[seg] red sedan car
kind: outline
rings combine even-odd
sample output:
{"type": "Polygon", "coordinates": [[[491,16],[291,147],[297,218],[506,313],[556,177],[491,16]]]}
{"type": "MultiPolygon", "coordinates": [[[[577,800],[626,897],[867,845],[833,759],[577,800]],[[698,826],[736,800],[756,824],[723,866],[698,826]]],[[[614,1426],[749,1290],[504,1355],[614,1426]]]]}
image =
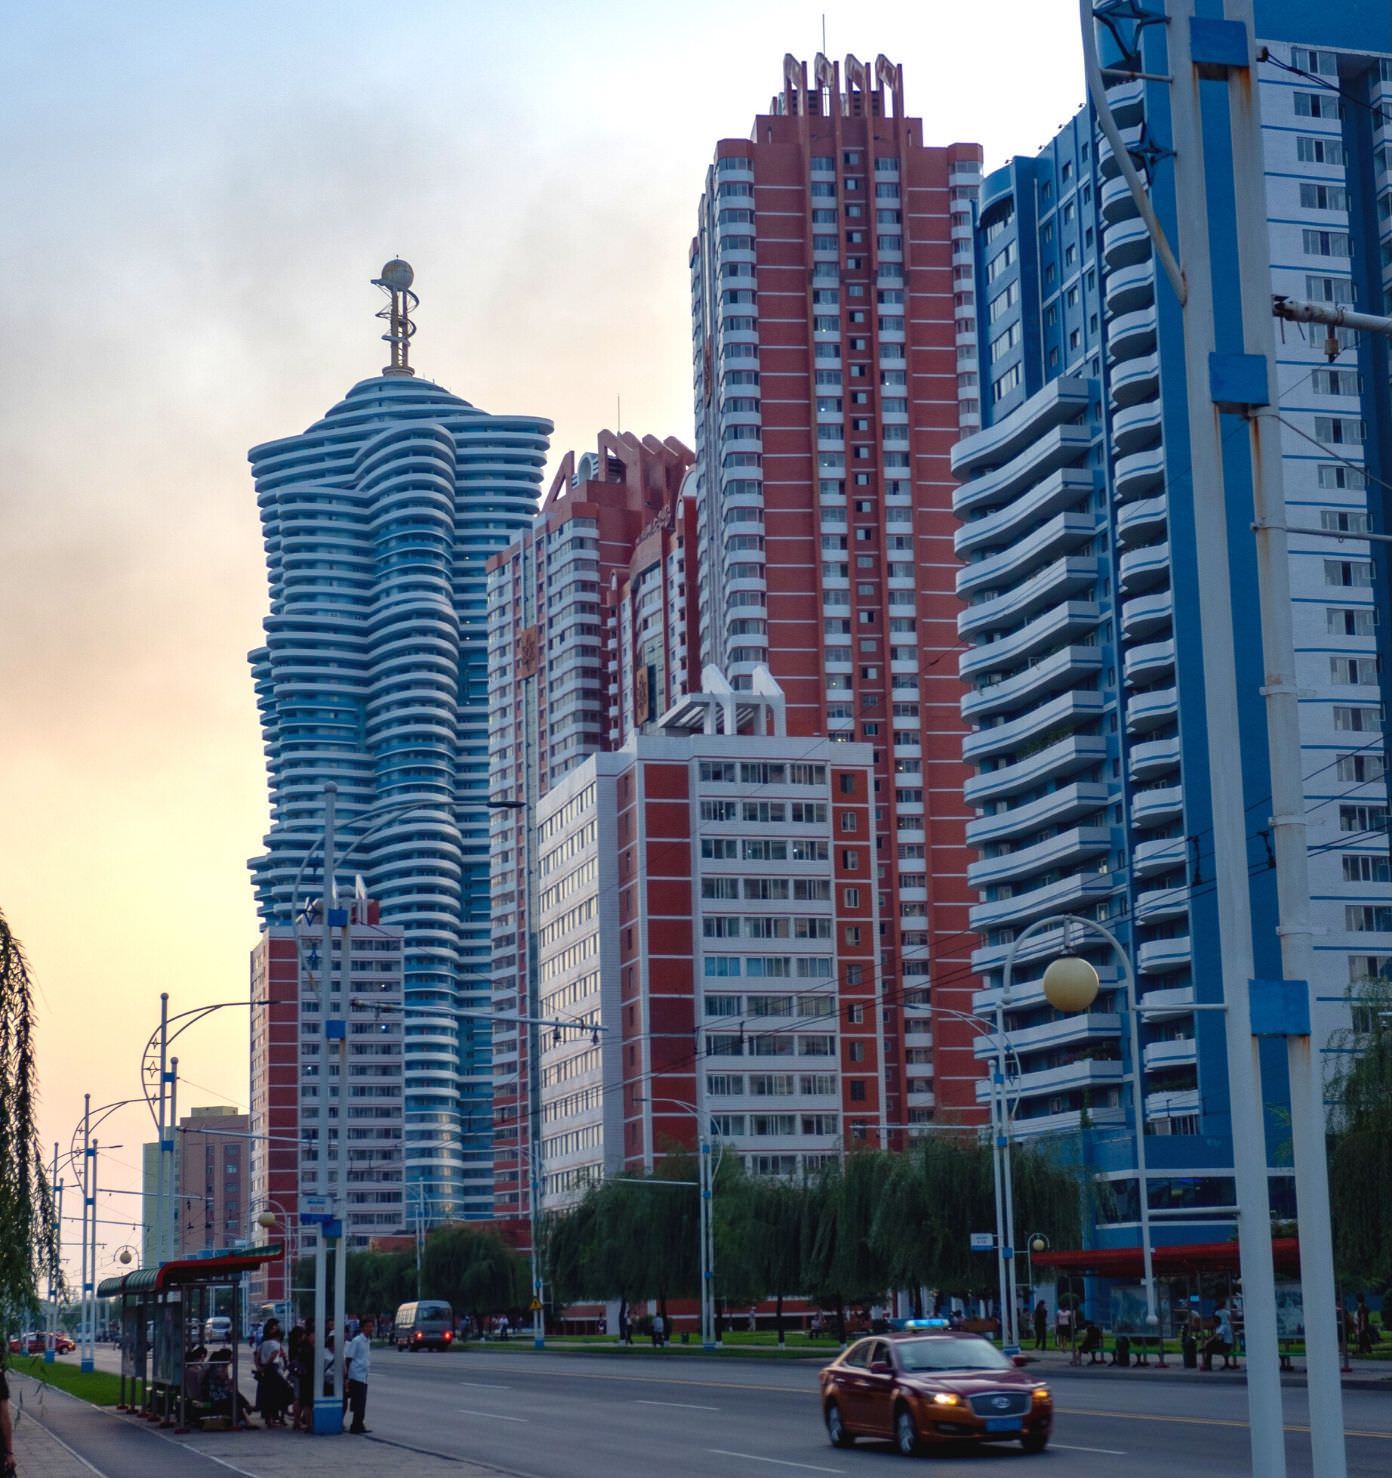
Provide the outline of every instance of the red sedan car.
{"type": "Polygon", "coordinates": [[[820,1372],[822,1410],[829,1439],[837,1447],[850,1446],[858,1436],[892,1439],[901,1453],[910,1457],[926,1446],[954,1442],[1019,1442],[1026,1452],[1041,1452],[1049,1440],[1054,1408],[1047,1384],[1021,1369],[984,1338],[933,1327],[908,1328],[903,1332],[861,1339],[820,1372]]]}

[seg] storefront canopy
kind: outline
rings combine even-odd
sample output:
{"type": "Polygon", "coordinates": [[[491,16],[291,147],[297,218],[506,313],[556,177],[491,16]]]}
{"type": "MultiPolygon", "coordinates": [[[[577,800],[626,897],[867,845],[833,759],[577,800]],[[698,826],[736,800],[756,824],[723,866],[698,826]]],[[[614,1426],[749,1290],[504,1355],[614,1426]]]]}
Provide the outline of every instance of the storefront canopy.
{"type": "MultiPolygon", "coordinates": [[[[1033,1254],[1033,1266],[1072,1274],[1141,1279],[1144,1274],[1143,1250],[1139,1246],[1114,1248],[1049,1251],[1033,1254]]],[[[1236,1241],[1218,1243],[1157,1246],[1152,1249],[1152,1268],[1157,1276],[1191,1276],[1203,1273],[1240,1274],[1239,1246],[1236,1241]]],[[[1276,1273],[1299,1273],[1299,1243],[1296,1237],[1284,1237],[1271,1240],[1276,1273]]]]}
{"type": "Polygon", "coordinates": [[[231,1281],[265,1264],[278,1261],[284,1256],[284,1244],[271,1243],[200,1257],[172,1260],[153,1268],[140,1268],[121,1276],[104,1280],[98,1285],[97,1296],[101,1298],[160,1292],[176,1286],[205,1285],[231,1281]]]}

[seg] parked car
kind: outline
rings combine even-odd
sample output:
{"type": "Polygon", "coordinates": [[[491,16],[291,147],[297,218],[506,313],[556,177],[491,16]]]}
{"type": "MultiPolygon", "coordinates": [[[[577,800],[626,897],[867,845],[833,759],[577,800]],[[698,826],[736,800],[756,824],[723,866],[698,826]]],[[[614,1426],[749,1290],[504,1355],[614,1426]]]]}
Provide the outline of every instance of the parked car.
{"type": "Polygon", "coordinates": [[[448,1350],[454,1341],[454,1320],[452,1308],[447,1302],[422,1300],[401,1305],[397,1310],[393,1324],[393,1343],[398,1351],[410,1349],[429,1349],[448,1350]]]}
{"type": "Polygon", "coordinates": [[[68,1335],[61,1331],[54,1331],[54,1347],[57,1354],[65,1354],[73,1351],[77,1348],[75,1341],[68,1335]]]}
{"type": "Polygon", "coordinates": [[[232,1338],[233,1322],[230,1316],[212,1316],[205,1321],[202,1331],[202,1341],[209,1351],[229,1344],[232,1338]]]}

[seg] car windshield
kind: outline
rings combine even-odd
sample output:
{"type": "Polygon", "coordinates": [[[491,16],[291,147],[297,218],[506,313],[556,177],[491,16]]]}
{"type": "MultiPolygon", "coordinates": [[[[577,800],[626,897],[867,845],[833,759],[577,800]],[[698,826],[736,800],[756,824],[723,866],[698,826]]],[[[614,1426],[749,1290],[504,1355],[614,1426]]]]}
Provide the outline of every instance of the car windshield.
{"type": "Polygon", "coordinates": [[[436,1319],[446,1318],[450,1317],[451,1308],[448,1303],[440,1302],[423,1302],[418,1305],[418,1317],[436,1319]]]}
{"type": "Polygon", "coordinates": [[[974,1337],[938,1337],[895,1342],[902,1368],[908,1373],[974,1370],[996,1371],[1013,1368],[1011,1362],[986,1340],[974,1337]]]}

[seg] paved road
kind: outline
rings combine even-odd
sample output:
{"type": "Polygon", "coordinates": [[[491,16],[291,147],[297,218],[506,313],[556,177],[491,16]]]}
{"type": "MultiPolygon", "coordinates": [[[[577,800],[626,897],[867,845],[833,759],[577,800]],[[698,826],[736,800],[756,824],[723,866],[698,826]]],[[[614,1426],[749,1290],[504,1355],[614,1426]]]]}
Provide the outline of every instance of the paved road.
{"type": "MultiPolygon", "coordinates": [[[[368,1419],[376,1438],[473,1459],[528,1478],[587,1478],[630,1473],[675,1478],[746,1478],[760,1474],[877,1474],[894,1459],[888,1444],[861,1443],[852,1451],[835,1451],[824,1441],[816,1405],[816,1366],[606,1357],[469,1352],[449,1355],[399,1355],[375,1352],[368,1419]]],[[[1176,1471],[1200,1465],[1206,1478],[1251,1478],[1243,1388],[1183,1384],[1127,1385],[1074,1372],[1051,1379],[1059,1408],[1050,1455],[1028,1459],[1016,1448],[999,1448],[933,1460],[935,1475],[986,1474],[1020,1462],[1071,1475],[1175,1478],[1176,1471]]],[[[1350,1472],[1360,1478],[1385,1478],[1392,1466],[1392,1405],[1385,1393],[1347,1392],[1350,1472]]],[[[1291,1478],[1312,1474],[1304,1390],[1285,1391],[1291,1478]]]]}
{"type": "MultiPolygon", "coordinates": [[[[495,1352],[401,1355],[375,1350],[367,1419],[373,1435],[364,1445],[390,1464],[392,1447],[470,1460],[520,1478],[749,1478],[825,1474],[853,1477],[896,1472],[890,1445],[861,1442],[851,1451],[835,1451],[824,1441],[816,1406],[816,1365],[495,1352]]],[[[1172,1478],[1198,1467],[1205,1478],[1251,1478],[1244,1386],[1145,1379],[1146,1372],[1083,1372],[1049,1373],[1058,1408],[1054,1443],[1045,1455],[1027,1458],[1014,1446],[932,1458],[934,1476],[1067,1473],[1068,1478],[1172,1478]]],[[[1392,1469],[1392,1403],[1385,1392],[1348,1391],[1344,1394],[1351,1478],[1385,1478],[1392,1469]]],[[[1305,1391],[1297,1386],[1284,1391],[1290,1478],[1311,1478],[1305,1391]]]]}

